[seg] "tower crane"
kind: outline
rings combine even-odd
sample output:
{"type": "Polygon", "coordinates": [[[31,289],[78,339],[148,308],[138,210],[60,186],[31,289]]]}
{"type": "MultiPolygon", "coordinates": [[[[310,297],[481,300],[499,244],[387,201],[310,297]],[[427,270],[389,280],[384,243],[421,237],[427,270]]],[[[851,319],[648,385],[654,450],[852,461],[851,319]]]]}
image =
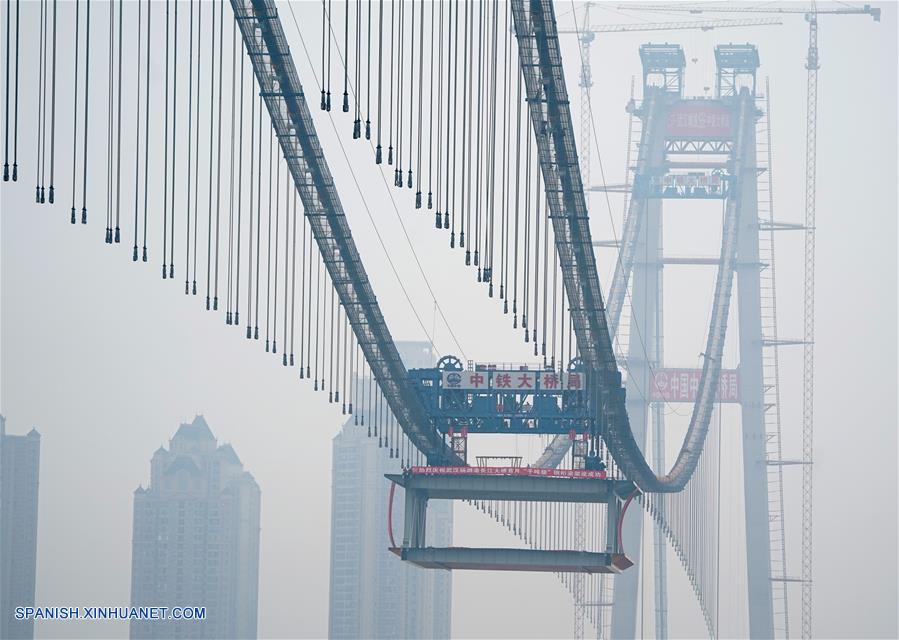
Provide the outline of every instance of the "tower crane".
{"type": "Polygon", "coordinates": [[[620,5],[617,9],[669,12],[686,12],[696,15],[706,13],[739,13],[802,14],[809,26],[806,66],[807,72],[807,112],[806,153],[804,243],[803,354],[802,461],[801,577],[802,609],[802,639],[812,638],[812,464],[814,425],[814,294],[815,272],[816,145],[817,129],[817,78],[820,65],[818,42],[818,17],[824,15],[869,15],[876,22],[880,21],[881,10],[868,4],[857,6],[844,5],[819,9],[814,1],[807,7],[767,5],[755,6],[706,3],[643,3],[637,2],[620,5]]]}
{"type": "MultiPolygon", "coordinates": [[[[706,31],[722,28],[782,25],[781,18],[762,18],[722,19],[647,23],[593,24],[590,19],[591,2],[586,2],[582,27],[557,29],[559,34],[577,35],[579,41],[581,69],[579,85],[580,89],[580,151],[579,155],[583,184],[590,185],[591,122],[590,92],[593,84],[591,66],[591,46],[598,33],[615,33],[657,31],[699,30],[706,31]]],[[[580,574],[574,576],[572,593],[575,604],[574,615],[574,638],[579,640],[583,635],[586,607],[597,607],[597,637],[600,636],[604,608],[611,604],[604,601],[605,588],[599,588],[600,603],[586,603],[584,599],[584,576],[580,574]]],[[[667,638],[667,598],[663,587],[657,596],[657,634],[659,638],[667,638]]],[[[584,523],[582,510],[578,507],[575,511],[575,549],[582,549],[584,545],[584,523]]],[[[665,557],[657,559],[656,570],[664,586],[665,566],[665,557]]]]}

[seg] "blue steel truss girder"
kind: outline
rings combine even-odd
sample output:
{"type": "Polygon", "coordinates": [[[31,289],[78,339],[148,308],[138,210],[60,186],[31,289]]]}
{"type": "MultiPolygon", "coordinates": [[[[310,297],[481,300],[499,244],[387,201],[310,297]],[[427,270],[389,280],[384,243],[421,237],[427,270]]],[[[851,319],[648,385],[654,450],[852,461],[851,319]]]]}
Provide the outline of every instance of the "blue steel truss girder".
{"type": "Polygon", "coordinates": [[[263,98],[301,200],[314,237],[358,343],[387,402],[406,435],[429,460],[462,465],[462,460],[448,449],[428,419],[423,407],[406,379],[406,370],[387,327],[357,250],[319,140],[275,5],[273,0],[230,0],[263,98]]]}
{"type": "Polygon", "coordinates": [[[735,230],[739,220],[739,180],[743,167],[740,149],[745,122],[749,121],[751,96],[747,93],[739,97],[738,133],[733,152],[736,182],[727,202],[719,274],[716,282],[712,313],[699,391],[687,435],[672,469],[665,477],[656,476],[641,453],[629,425],[622,387],[599,283],[587,216],[587,210],[574,142],[575,138],[556,33],[556,25],[552,0],[512,0],[512,9],[521,65],[529,100],[528,104],[557,245],[566,293],[572,306],[571,315],[580,354],[585,363],[591,406],[597,407],[602,436],[622,471],[645,492],[673,492],[681,490],[696,468],[709,425],[723,349],[736,256],[735,230]]]}

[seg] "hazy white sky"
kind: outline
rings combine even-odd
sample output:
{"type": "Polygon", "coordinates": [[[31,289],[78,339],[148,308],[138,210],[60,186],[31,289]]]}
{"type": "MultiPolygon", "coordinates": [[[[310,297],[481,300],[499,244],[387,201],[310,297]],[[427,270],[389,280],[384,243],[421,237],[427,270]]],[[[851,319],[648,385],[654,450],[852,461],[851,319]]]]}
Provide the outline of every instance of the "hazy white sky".
{"type": "MultiPolygon", "coordinates": [[[[202,412],[220,441],[230,442],[263,489],[259,637],[320,637],[327,633],[327,595],[330,447],[341,421],[338,411],[258,345],[183,294],[181,273],[171,282],[159,280],[159,259],[132,265],[130,241],[111,248],[103,243],[105,188],[105,57],[106,3],[94,3],[92,19],[99,44],[92,53],[90,225],[69,226],[71,73],[59,73],[57,182],[60,204],[42,207],[33,203],[37,1],[22,3],[23,60],[19,153],[22,181],[2,184],[1,409],[13,434],[35,427],[43,434],[37,599],[40,604],[124,604],[129,600],[132,490],[149,479],[149,456],[185,421],[202,412]]],[[[815,488],[815,635],[822,637],[896,637],[896,414],[896,120],[896,4],[884,4],[881,24],[864,17],[821,18],[819,116],[815,488]]],[[[632,76],[640,76],[638,45],[649,40],[682,43],[688,56],[687,94],[698,95],[714,83],[714,43],[751,41],[760,45],[762,84],[770,76],[777,219],[798,223],[803,213],[806,24],[801,16],[786,17],[782,26],[705,32],[599,35],[593,47],[593,116],[607,182],[622,183],[627,122],[624,109],[632,76]]],[[[434,306],[398,225],[391,198],[362,143],[348,140],[353,120],[337,111],[328,116],[313,106],[313,115],[353,232],[391,332],[398,340],[424,338],[372,232],[361,192],[419,313],[430,328],[434,306]],[[340,151],[335,126],[350,159],[340,151]]],[[[486,361],[528,360],[529,350],[453,254],[428,213],[414,213],[409,193],[392,191],[427,276],[468,358],[486,361]]],[[[553,576],[458,573],[454,577],[454,634],[463,637],[565,637],[571,634],[571,601],[553,576]]],[[[714,274],[683,270],[666,273],[666,358],[668,365],[694,366],[703,341],[714,274]]],[[[723,511],[722,636],[746,634],[745,594],[740,589],[740,490],[728,479],[723,511]]],[[[665,214],[665,252],[678,255],[717,253],[719,211],[671,206],[665,214]]],[[[801,236],[785,233],[777,239],[781,337],[801,335],[801,236]]],[[[671,636],[702,636],[703,627],[683,574],[671,559],[671,636]]],[[[799,353],[783,352],[785,446],[799,456],[799,353]]],[[[456,538],[486,545],[512,543],[497,526],[459,506],[456,538]]],[[[44,624],[35,627],[38,637],[117,637],[128,633],[125,625],[44,624]]],[[[607,239],[620,224],[620,200],[591,196],[593,235],[607,239]]],[[[318,94],[312,73],[286,6],[281,13],[301,78],[310,94],[318,94]]],[[[293,5],[313,56],[320,44],[319,2],[293,5]]],[[[725,411],[725,475],[738,469],[738,423],[725,411]]],[[[575,98],[578,55],[573,38],[563,42],[569,90],[575,98]]],[[[624,22],[633,19],[601,3],[593,12],[597,22],[624,22]]],[[[61,69],[71,64],[72,30],[60,29],[61,69]]],[[[445,354],[457,351],[438,320],[434,342],[445,354]]],[[[610,279],[613,255],[598,253],[604,289],[610,279]]],[[[652,634],[652,600],[647,590],[644,630],[652,634]]],[[[154,89],[160,97],[162,60],[154,60],[154,89]]],[[[59,3],[61,21],[74,15],[74,3],[59,3]]],[[[559,20],[570,20],[571,3],[558,3],[559,20]]],[[[796,519],[796,496],[788,499],[788,524],[796,519]]],[[[162,2],[154,4],[154,26],[163,24],[162,2]]],[[[677,20],[673,15],[641,15],[638,19],[677,20]]],[[[798,573],[798,549],[791,547],[793,573],[798,573]]],[[[599,157],[593,152],[593,176],[598,176],[599,157]]],[[[671,415],[673,435],[683,420],[671,415]]]]}

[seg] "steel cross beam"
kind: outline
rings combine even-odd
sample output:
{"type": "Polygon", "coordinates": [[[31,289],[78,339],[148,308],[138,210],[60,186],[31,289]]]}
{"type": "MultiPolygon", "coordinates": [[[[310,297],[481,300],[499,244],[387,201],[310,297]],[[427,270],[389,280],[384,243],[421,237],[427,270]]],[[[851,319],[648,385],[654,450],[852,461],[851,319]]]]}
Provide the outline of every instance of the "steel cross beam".
{"type": "Polygon", "coordinates": [[[263,98],[266,104],[283,154],[287,162],[322,257],[357,340],[392,412],[411,441],[431,462],[462,464],[461,460],[448,449],[431,425],[422,405],[407,380],[406,371],[383,317],[355,244],[322,149],[276,8],[273,0],[230,0],[263,98]]]}

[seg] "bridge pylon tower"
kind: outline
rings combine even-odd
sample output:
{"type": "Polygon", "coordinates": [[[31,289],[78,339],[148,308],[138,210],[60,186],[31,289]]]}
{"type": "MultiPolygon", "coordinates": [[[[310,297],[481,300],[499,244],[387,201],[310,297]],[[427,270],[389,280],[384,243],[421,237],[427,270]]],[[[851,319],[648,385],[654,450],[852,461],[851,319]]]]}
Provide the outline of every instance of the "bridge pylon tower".
{"type": "MultiPolygon", "coordinates": [[[[768,538],[769,534],[762,345],[758,207],[755,127],[756,113],[751,113],[744,123],[737,114],[739,101],[755,97],[758,53],[754,45],[728,45],[716,48],[717,71],[715,100],[684,98],[684,56],[678,45],[642,45],[644,99],[637,111],[645,122],[641,153],[650,160],[634,172],[631,212],[639,218],[631,221],[633,239],[628,253],[642,257],[632,265],[633,274],[628,355],[627,405],[632,429],[638,444],[646,451],[650,423],[653,429],[653,463],[658,473],[664,473],[664,419],[650,393],[654,370],[662,368],[662,271],[669,263],[663,255],[662,230],[663,199],[735,199],[742,215],[736,232],[740,361],[739,379],[743,433],[744,478],[751,606],[756,613],[752,628],[752,637],[770,637],[773,632],[768,538]],[[737,175],[731,171],[738,156],[746,169],[737,175]],[[652,127],[646,110],[655,109],[652,118],[663,125],[652,127]],[[742,131],[742,144],[738,147],[733,143],[738,129],[742,131]]],[[[635,637],[639,586],[638,571],[615,576],[611,638],[635,637]]],[[[655,617],[657,638],[667,636],[665,559],[657,557],[655,617]]],[[[635,564],[639,562],[642,517],[633,513],[623,521],[622,540],[635,564]]],[[[666,553],[662,534],[656,536],[655,556],[666,553]]],[[[714,261],[679,259],[678,264],[718,264],[714,261]]],[[[627,247],[622,232],[622,251],[627,247]]]]}

